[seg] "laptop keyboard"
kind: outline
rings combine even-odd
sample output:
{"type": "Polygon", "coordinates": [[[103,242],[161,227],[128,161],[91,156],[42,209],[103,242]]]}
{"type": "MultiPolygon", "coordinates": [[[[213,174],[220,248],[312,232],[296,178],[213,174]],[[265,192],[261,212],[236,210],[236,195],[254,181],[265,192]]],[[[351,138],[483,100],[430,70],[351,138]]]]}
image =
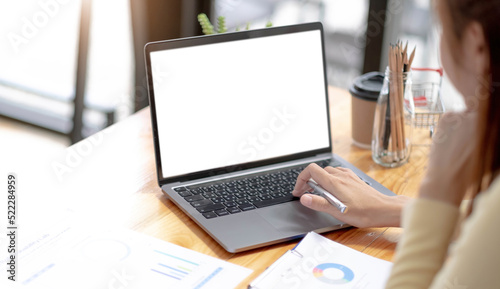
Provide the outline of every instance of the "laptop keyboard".
{"type": "MultiPolygon", "coordinates": [[[[204,217],[208,219],[225,216],[255,209],[266,207],[291,201],[299,200],[291,194],[295,185],[296,179],[298,175],[307,165],[299,165],[269,172],[231,179],[187,186],[174,188],[175,191],[201,213],[204,217]]],[[[316,162],[320,167],[335,166],[330,159],[316,162]]]]}

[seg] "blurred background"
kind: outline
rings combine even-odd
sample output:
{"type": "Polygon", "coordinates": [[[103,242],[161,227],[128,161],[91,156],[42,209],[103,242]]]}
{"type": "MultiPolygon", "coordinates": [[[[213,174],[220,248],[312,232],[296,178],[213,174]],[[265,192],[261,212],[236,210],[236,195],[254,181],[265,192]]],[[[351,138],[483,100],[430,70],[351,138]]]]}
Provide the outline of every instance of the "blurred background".
{"type": "MultiPolygon", "coordinates": [[[[387,46],[399,40],[408,41],[410,48],[418,47],[413,67],[440,67],[438,51],[439,37],[430,0],[215,0],[208,1],[192,0],[111,0],[101,1],[79,0],[30,0],[16,1],[0,0],[0,149],[6,150],[20,143],[36,143],[40,151],[61,149],[123,119],[148,105],[144,66],[143,49],[145,42],[199,35],[201,31],[196,16],[203,11],[214,21],[218,15],[225,16],[230,32],[250,24],[250,28],[262,28],[269,20],[276,26],[315,21],[322,21],[325,30],[328,81],[330,85],[348,89],[355,77],[370,71],[384,71],[387,61],[387,46]]],[[[461,109],[463,104],[445,77],[442,94],[447,109],[461,109]]]]}

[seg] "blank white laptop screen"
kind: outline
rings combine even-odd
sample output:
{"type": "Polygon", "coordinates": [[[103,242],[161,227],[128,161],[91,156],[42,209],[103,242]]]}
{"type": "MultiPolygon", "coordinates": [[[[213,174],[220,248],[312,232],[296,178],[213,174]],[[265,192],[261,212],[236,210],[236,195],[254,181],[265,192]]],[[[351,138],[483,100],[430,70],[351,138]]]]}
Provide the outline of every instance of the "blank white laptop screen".
{"type": "Polygon", "coordinates": [[[329,147],[329,138],[321,40],[320,30],[194,46],[151,52],[152,74],[156,108],[158,136],[163,177],[167,178],[211,169],[294,154],[329,147]]]}

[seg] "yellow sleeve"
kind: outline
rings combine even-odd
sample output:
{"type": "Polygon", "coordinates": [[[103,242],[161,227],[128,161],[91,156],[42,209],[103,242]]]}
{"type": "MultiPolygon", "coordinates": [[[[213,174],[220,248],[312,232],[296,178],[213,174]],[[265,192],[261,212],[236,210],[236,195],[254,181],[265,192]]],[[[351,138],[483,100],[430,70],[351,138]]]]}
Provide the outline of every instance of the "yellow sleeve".
{"type": "Polygon", "coordinates": [[[402,221],[405,233],[397,248],[393,269],[386,288],[427,288],[436,289],[459,288],[463,289],[474,288],[500,288],[500,181],[497,180],[488,191],[483,193],[478,197],[472,215],[466,220],[460,236],[446,260],[448,249],[459,214],[459,209],[453,206],[441,202],[423,199],[415,200],[405,208],[402,221]]]}

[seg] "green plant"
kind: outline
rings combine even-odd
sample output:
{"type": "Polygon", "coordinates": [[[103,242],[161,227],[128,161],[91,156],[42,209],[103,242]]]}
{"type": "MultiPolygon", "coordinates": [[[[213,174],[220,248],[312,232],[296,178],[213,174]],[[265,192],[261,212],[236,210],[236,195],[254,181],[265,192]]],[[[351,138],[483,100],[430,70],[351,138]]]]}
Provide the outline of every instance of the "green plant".
{"type": "Polygon", "coordinates": [[[214,34],[215,33],[214,28],[210,21],[205,13],[200,13],[198,16],[198,20],[202,28],[202,32],[206,35],[214,34]]]}
{"type": "Polygon", "coordinates": [[[225,17],[223,16],[219,16],[217,20],[217,31],[218,33],[222,33],[227,32],[227,28],[225,24],[225,17]]]}
{"type": "MultiPolygon", "coordinates": [[[[205,13],[200,13],[197,17],[203,32],[206,35],[221,33],[224,33],[228,31],[226,26],[225,17],[220,15],[217,19],[217,30],[215,30],[214,26],[210,21],[208,17],[205,13]]],[[[266,24],[265,28],[272,27],[272,22],[268,21],[266,24]]],[[[245,29],[248,30],[250,29],[250,23],[247,23],[245,29]]],[[[239,27],[236,27],[236,31],[240,31],[239,27]]]]}

